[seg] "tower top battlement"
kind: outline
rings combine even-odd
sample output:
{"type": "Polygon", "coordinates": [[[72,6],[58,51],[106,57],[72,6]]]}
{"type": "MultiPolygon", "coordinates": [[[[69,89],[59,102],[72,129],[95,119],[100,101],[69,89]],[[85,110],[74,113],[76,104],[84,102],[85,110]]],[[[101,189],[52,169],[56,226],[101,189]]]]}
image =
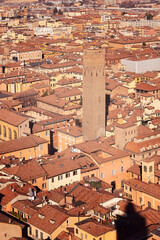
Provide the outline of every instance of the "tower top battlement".
{"type": "Polygon", "coordinates": [[[90,59],[95,58],[93,59],[98,58],[102,58],[100,57],[104,58],[105,53],[105,49],[101,49],[89,48],[90,49],[85,49],[83,53],[84,57],[84,59],[88,58],[92,58],[90,59]]]}

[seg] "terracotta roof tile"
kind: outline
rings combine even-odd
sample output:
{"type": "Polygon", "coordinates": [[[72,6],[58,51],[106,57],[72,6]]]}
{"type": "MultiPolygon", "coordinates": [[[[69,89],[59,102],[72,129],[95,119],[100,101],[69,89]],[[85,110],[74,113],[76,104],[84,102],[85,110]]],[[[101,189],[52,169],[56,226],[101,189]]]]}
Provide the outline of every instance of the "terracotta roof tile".
{"type": "Polygon", "coordinates": [[[154,197],[158,199],[160,199],[160,185],[151,183],[146,183],[136,179],[129,179],[131,180],[126,180],[124,183],[128,185],[135,190],[141,192],[143,192],[154,197]]]}
{"type": "Polygon", "coordinates": [[[47,233],[50,234],[51,234],[65,221],[66,221],[69,216],[61,211],[57,209],[56,210],[53,206],[47,205],[39,209],[38,213],[34,214],[28,221],[28,223],[47,233]]]}
{"type": "Polygon", "coordinates": [[[15,126],[18,126],[19,125],[28,119],[28,117],[21,116],[21,115],[16,112],[5,110],[7,109],[0,109],[0,120],[1,120],[15,126]]]}
{"type": "Polygon", "coordinates": [[[30,135],[26,137],[21,137],[18,139],[11,140],[0,143],[0,155],[7,153],[16,151],[30,148],[40,146],[38,145],[43,144],[48,142],[47,140],[34,135],[30,135]]]}
{"type": "Polygon", "coordinates": [[[91,220],[85,220],[87,221],[83,221],[76,224],[78,228],[79,228],[88,233],[96,237],[97,237],[106,233],[110,231],[115,231],[115,228],[109,225],[103,225],[96,222],[94,222],[91,220]]]}

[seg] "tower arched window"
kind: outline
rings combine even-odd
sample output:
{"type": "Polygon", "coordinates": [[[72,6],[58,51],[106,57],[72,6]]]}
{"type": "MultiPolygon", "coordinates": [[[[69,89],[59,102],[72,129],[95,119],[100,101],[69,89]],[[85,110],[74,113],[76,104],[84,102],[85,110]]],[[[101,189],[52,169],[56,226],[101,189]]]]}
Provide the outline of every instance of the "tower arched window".
{"type": "Polygon", "coordinates": [[[149,172],[152,172],[152,166],[149,167],[149,172]]]}
{"type": "Polygon", "coordinates": [[[147,172],[147,168],[148,167],[144,166],[144,172],[147,172]]]}

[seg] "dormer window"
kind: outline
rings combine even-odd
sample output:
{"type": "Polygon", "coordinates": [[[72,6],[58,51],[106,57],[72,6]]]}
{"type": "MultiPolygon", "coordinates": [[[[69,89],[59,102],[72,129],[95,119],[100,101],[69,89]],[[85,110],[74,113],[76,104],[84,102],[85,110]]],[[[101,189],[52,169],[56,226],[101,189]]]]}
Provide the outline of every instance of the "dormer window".
{"type": "Polygon", "coordinates": [[[145,151],[145,147],[144,146],[141,150],[141,152],[145,151]]]}
{"type": "Polygon", "coordinates": [[[38,214],[38,216],[42,219],[44,219],[45,216],[41,214],[38,214]]]}
{"type": "Polygon", "coordinates": [[[51,219],[50,218],[50,223],[53,224],[55,223],[55,221],[51,219]]]}

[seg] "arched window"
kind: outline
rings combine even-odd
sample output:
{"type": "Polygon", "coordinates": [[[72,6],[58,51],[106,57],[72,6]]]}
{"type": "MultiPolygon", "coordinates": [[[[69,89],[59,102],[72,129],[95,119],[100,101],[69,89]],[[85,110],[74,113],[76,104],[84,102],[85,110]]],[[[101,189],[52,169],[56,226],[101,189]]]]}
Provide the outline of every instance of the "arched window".
{"type": "Polygon", "coordinates": [[[6,127],[4,125],[3,128],[3,136],[6,137],[7,135],[6,131],[6,127]]]}
{"type": "Polygon", "coordinates": [[[152,166],[149,167],[149,172],[152,172],[152,166]]]}
{"type": "Polygon", "coordinates": [[[148,167],[144,166],[144,172],[147,172],[147,168],[148,167]]]}
{"type": "Polygon", "coordinates": [[[17,133],[14,129],[14,139],[18,138],[17,137],[17,133]]]}
{"type": "Polygon", "coordinates": [[[8,128],[8,135],[9,139],[12,139],[12,133],[10,128],[8,128]]]}

